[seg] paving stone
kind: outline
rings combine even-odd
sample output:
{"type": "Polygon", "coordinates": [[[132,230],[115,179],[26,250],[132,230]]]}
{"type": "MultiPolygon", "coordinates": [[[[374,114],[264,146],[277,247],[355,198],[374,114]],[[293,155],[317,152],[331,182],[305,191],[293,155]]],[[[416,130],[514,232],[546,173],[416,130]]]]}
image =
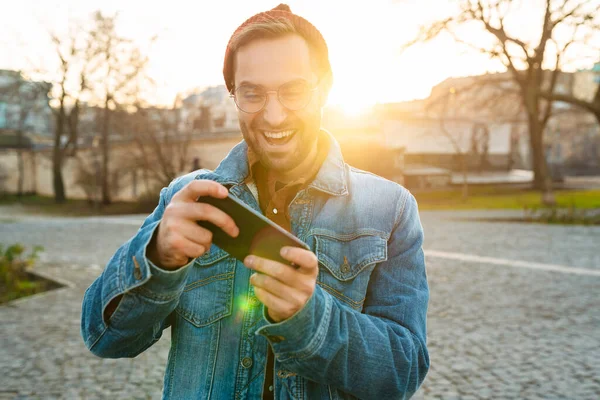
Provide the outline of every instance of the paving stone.
{"type": "MultiPolygon", "coordinates": [[[[542,398],[547,399],[600,399],[600,336],[598,332],[600,321],[600,278],[427,257],[427,265],[431,294],[428,321],[428,343],[432,367],[415,399],[442,399],[446,397],[488,399],[542,398]]],[[[71,281],[75,287],[51,292],[6,306],[0,306],[0,399],[17,399],[57,398],[66,399],[160,399],[165,365],[170,343],[170,333],[166,331],[161,340],[135,359],[103,360],[92,355],[85,347],[79,335],[79,316],[83,294],[117,247],[132,235],[143,218],[138,216],[106,219],[46,218],[18,220],[10,224],[0,224],[0,244],[20,242],[30,246],[41,244],[46,248],[40,264],[35,267],[44,273],[71,281]]],[[[497,212],[423,212],[422,217],[425,234],[425,250],[436,250],[595,269],[600,268],[600,253],[595,249],[600,240],[600,227],[568,227],[463,221],[467,218],[504,215],[497,212]]]]}

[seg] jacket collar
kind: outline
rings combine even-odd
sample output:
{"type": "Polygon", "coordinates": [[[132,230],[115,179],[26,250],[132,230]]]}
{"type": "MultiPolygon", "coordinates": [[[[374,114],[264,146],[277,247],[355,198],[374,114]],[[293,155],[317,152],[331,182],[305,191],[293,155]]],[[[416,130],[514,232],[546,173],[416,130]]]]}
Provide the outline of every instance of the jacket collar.
{"type": "MultiPolygon", "coordinates": [[[[333,195],[339,196],[348,194],[347,183],[347,172],[339,144],[331,134],[322,128],[321,134],[327,136],[330,141],[330,148],[328,154],[314,180],[308,186],[318,190],[333,195]]],[[[215,169],[214,173],[204,174],[202,176],[208,177],[224,185],[238,185],[242,183],[247,179],[249,174],[248,155],[248,146],[244,139],[236,145],[231,150],[215,169]]]]}

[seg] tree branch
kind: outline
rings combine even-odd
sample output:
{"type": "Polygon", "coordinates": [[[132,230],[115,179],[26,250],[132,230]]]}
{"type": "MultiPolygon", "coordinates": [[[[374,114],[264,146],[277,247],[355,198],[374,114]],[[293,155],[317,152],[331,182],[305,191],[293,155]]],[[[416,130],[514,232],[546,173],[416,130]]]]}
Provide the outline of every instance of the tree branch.
{"type": "MultiPolygon", "coordinates": [[[[553,26],[556,26],[570,17],[574,16],[577,17],[576,13],[584,6],[590,2],[588,1],[584,1],[574,6],[572,9],[561,16],[557,18],[551,22],[553,26]]],[[[564,5],[563,3],[563,8],[567,6],[567,2],[566,1],[564,5]]],[[[599,7],[597,7],[595,12],[596,12],[600,9],[600,5],[599,7]]],[[[580,16],[585,16],[589,14],[590,13],[588,13],[580,16]]]]}
{"type": "Polygon", "coordinates": [[[547,91],[543,91],[539,94],[543,97],[551,101],[556,101],[563,102],[574,105],[578,107],[582,108],[595,114],[600,114],[600,104],[597,104],[583,100],[579,99],[572,95],[564,94],[551,93],[547,91]]]}

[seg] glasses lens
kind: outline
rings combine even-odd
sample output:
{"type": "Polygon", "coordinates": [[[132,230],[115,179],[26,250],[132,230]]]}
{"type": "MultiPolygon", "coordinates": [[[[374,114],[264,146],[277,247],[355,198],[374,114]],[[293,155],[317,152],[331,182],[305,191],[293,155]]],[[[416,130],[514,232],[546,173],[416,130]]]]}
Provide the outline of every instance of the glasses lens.
{"type": "Polygon", "coordinates": [[[306,82],[291,82],[280,87],[278,94],[279,94],[279,99],[283,106],[291,110],[299,110],[307,106],[311,99],[312,92],[306,82]]]}
{"type": "Polygon", "coordinates": [[[235,94],[234,99],[238,107],[243,111],[248,113],[252,113],[257,112],[262,109],[265,103],[266,99],[266,94],[260,89],[256,87],[250,86],[241,86],[235,90],[235,94]]]}

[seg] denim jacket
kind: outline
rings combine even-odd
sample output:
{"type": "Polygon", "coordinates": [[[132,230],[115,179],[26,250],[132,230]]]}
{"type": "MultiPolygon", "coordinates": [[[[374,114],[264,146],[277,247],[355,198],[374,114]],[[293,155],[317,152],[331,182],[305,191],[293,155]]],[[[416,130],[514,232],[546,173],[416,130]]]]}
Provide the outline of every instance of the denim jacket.
{"type": "Polygon", "coordinates": [[[201,170],[176,179],[161,191],[159,204],[134,236],[117,250],[102,273],[87,290],[83,299],[81,331],[86,346],[97,356],[110,358],[135,357],[158,341],[164,329],[170,326],[172,340],[164,379],[163,399],[261,399],[268,345],[275,354],[274,377],[275,399],[398,399],[410,397],[420,386],[429,368],[429,358],[426,346],[426,316],[429,294],[422,247],[423,233],[415,198],[400,185],[344,164],[338,143],[330,134],[330,151],[314,181],[298,193],[289,206],[292,232],[309,246],[319,259],[318,281],[314,293],[303,308],[290,318],[278,323],[270,323],[249,282],[250,270],[214,244],[206,253],[178,270],[168,271],[153,265],[146,256],[146,248],[169,201],[178,190],[194,179],[214,180],[230,188],[231,193],[259,212],[260,208],[248,181],[247,144],[243,141],[236,145],[214,171],[201,170]],[[120,295],[124,296],[108,321],[103,320],[103,312],[110,300],[120,295]]]}

